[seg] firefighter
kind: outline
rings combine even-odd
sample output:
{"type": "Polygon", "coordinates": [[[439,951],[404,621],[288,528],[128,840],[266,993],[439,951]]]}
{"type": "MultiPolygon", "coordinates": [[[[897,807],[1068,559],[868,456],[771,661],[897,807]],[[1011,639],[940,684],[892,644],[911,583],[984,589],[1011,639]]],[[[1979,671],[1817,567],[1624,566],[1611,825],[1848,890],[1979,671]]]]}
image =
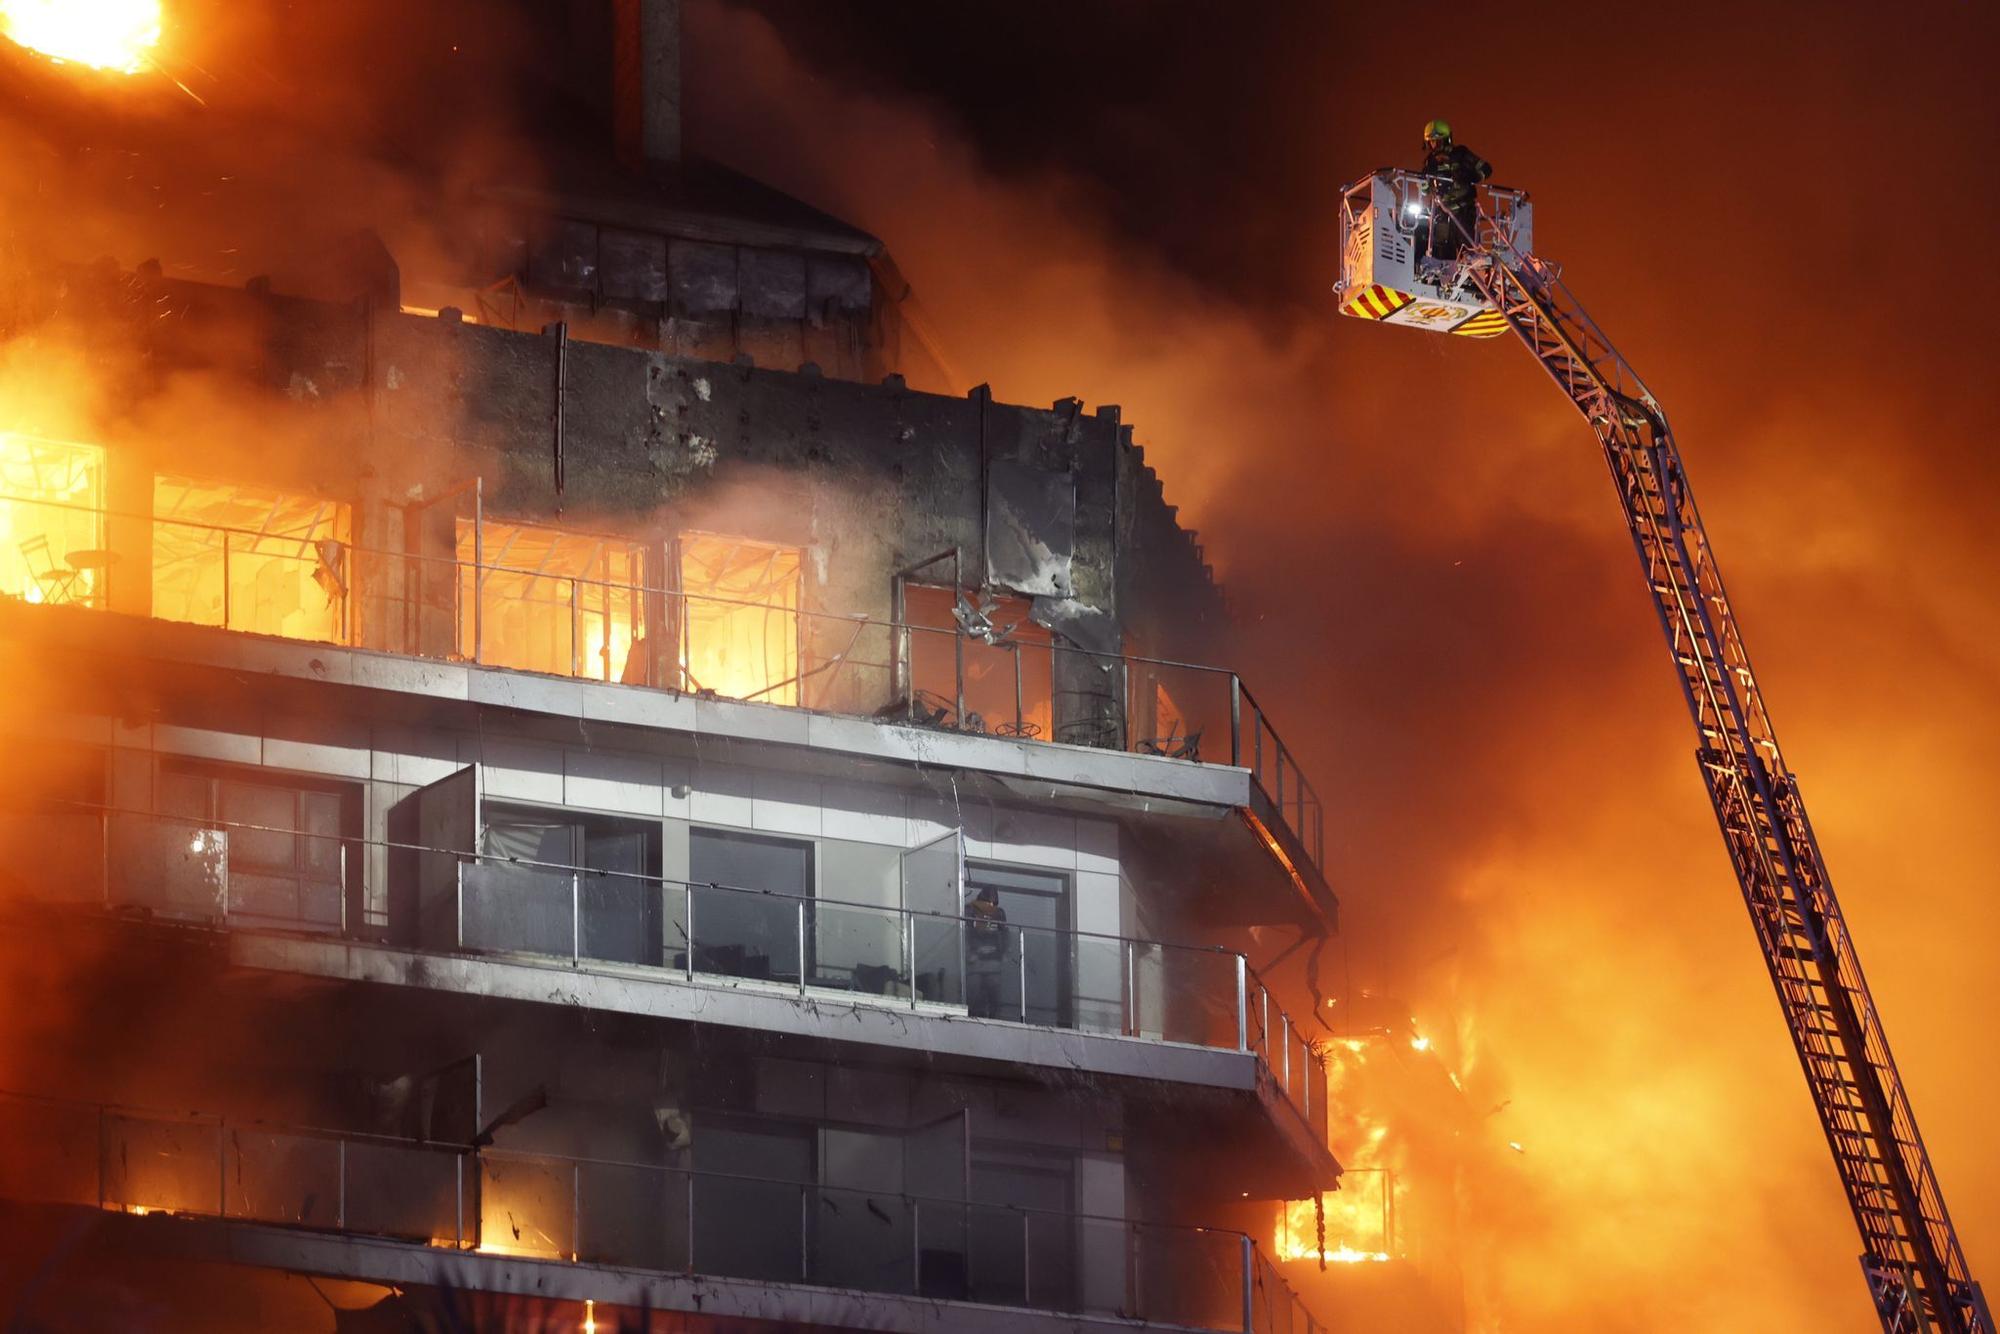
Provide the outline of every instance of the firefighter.
{"type": "Polygon", "coordinates": [[[1424,126],[1423,137],[1426,155],[1419,173],[1432,179],[1428,218],[1418,226],[1416,237],[1418,257],[1427,255],[1441,261],[1454,260],[1463,246],[1474,238],[1466,229],[1477,228],[1476,186],[1491,177],[1491,165],[1467,148],[1454,142],[1451,127],[1443,119],[1433,119],[1424,126]]]}
{"type": "Polygon", "coordinates": [[[978,889],[974,897],[965,905],[968,1013],[973,1017],[999,1017],[1003,1002],[1003,969],[1010,953],[1007,917],[994,888],[987,886],[978,889]]]}

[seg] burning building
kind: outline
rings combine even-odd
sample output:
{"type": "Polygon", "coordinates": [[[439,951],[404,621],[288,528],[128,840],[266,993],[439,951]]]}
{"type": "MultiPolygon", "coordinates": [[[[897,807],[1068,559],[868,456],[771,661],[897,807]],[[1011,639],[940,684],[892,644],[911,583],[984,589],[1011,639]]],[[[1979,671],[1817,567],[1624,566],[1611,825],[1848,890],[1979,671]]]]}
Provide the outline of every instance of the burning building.
{"type": "Polygon", "coordinates": [[[959,383],[879,242],[833,217],[680,153],[678,6],[623,2],[562,15],[599,78],[618,153],[455,199],[419,253],[355,232],[299,272],[224,282],[179,259],[12,263],[0,480],[0,648],[9,695],[4,962],[22,1004],[0,1048],[8,1299],[29,1326],[116,1326],[139,1305],[154,1328],[600,1328],[653,1311],[682,1327],[1308,1329],[1313,1319],[1278,1269],[1268,1204],[1336,1187],[1318,997],[1268,970],[1334,927],[1319,799],[1269,716],[1227,661],[1224,598],[1115,407],[1009,405],[959,383]]]}

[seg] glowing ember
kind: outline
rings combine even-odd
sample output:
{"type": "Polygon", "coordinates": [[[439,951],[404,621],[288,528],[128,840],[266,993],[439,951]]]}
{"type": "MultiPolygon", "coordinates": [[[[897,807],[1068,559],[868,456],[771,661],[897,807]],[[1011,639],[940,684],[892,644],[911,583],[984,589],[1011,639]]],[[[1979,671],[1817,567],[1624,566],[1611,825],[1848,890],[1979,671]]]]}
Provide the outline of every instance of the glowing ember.
{"type": "Polygon", "coordinates": [[[1326,1260],[1330,1263],[1346,1263],[1387,1262],[1391,1257],[1385,1252],[1363,1252],[1343,1246],[1337,1249],[1329,1250],[1326,1254],[1326,1260]]]}
{"type": "Polygon", "coordinates": [[[162,0],[0,0],[0,33],[20,45],[59,61],[130,74],[141,70],[162,35],[162,0]]]}

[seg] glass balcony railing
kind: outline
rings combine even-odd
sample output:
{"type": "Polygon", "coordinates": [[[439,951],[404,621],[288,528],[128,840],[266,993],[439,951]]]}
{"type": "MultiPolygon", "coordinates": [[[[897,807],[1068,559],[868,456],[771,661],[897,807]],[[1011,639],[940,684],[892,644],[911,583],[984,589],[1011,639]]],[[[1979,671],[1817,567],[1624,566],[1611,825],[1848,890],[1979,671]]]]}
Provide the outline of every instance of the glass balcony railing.
{"type": "Polygon", "coordinates": [[[1305,1118],[1322,1145],[1327,1136],[1326,1069],[1317,1049],[1238,952],[1067,930],[1058,930],[820,897],[804,898],[716,884],[703,884],[466,855],[458,860],[455,911],[458,949],[556,957],[574,965],[632,964],[699,981],[741,983],[817,996],[833,993],[973,1018],[1254,1053],[1279,1093],[1305,1118]],[[632,932],[598,930],[596,920],[655,923],[637,949],[632,932]]]}
{"type": "Polygon", "coordinates": [[[16,1200],[92,1206],[129,1213],[179,1213],[362,1233],[451,1247],[476,1245],[479,1225],[476,1165],[462,1152],[395,1138],[353,1133],[339,1134],[187,1115],[0,1093],[0,1134],[11,1150],[0,1157],[0,1196],[16,1200]]]}
{"type": "Polygon", "coordinates": [[[0,1197],[140,1214],[159,1213],[384,1237],[446,1249],[993,1305],[1056,1314],[1106,1316],[1200,1329],[1317,1334],[1319,1328],[1252,1238],[1238,1232],[1033,1209],[1007,1204],[705,1172],[678,1167],[418,1142],[369,1134],[273,1125],[0,1093],[0,1138],[18,1151],[0,1156],[0,1197]]]}
{"type": "Polygon", "coordinates": [[[1293,1018],[1274,1001],[1269,991],[1252,972],[1246,997],[1248,1005],[1246,1029],[1248,1047],[1257,1054],[1261,1068],[1288,1102],[1304,1116],[1314,1133],[1316,1143],[1328,1144],[1327,1072],[1325,1062],[1316,1045],[1299,1029],[1293,1018]]]}
{"type": "Polygon", "coordinates": [[[447,892],[419,905],[424,949],[557,960],[577,968],[634,972],[699,985],[728,985],[1041,1028],[1252,1053],[1272,1085],[1311,1128],[1316,1144],[1327,1143],[1326,1071],[1321,1055],[1239,952],[991,921],[840,899],[837,884],[814,898],[263,826],[49,802],[37,811],[0,811],[0,840],[37,850],[39,898],[250,929],[344,935],[354,872],[372,846],[444,867],[447,892]],[[254,845],[259,834],[311,845],[295,862],[339,867],[339,883],[281,895],[269,867],[243,868],[231,848],[254,845]]]}
{"type": "Polygon", "coordinates": [[[1223,950],[1011,924],[821,897],[803,898],[748,889],[468,856],[459,861],[455,908],[457,949],[551,956],[578,964],[638,965],[701,980],[749,983],[805,994],[834,993],[1029,1025],[1244,1050],[1243,991],[1249,980],[1242,955],[1223,950]]]}
{"type": "Polygon", "coordinates": [[[0,594],[23,601],[144,610],[156,617],[421,656],[782,705],[950,731],[1074,745],[1247,768],[1276,818],[1316,868],[1324,865],[1324,809],[1317,792],[1257,701],[1233,671],[1139,656],[1092,652],[992,621],[970,605],[946,626],[802,610],[795,605],[706,596],[647,582],[637,556],[589,561],[589,573],[521,569],[504,543],[486,544],[473,514],[475,560],[366,547],[318,535],[286,536],[88,506],[71,500],[0,493],[0,531],[52,533],[31,564],[0,569],[0,594]],[[727,646],[697,642],[719,625],[734,637],[727,646]],[[723,678],[704,680],[718,654],[733,662],[723,678]],[[626,577],[600,577],[615,565],[626,577]]]}

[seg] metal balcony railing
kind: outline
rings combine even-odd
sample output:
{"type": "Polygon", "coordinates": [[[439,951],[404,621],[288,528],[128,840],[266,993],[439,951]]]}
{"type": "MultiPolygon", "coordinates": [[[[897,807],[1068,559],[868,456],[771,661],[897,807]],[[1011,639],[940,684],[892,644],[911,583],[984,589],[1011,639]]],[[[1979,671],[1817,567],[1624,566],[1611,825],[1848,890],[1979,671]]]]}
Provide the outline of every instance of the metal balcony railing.
{"type": "Polygon", "coordinates": [[[35,850],[46,898],[231,926],[345,936],[352,875],[369,847],[441,858],[453,877],[444,915],[421,924],[423,949],[555,959],[581,969],[633,969],[694,984],[745,986],[1028,1026],[1251,1053],[1321,1146],[1327,1143],[1326,1068],[1314,1045],[1239,952],[1071,930],[1058,930],[818,896],[811,898],[387,841],[328,836],[266,826],[51,802],[33,812],[0,812],[0,842],[35,850]],[[232,858],[232,835],[323,846],[325,853],[297,852],[294,866],[339,866],[339,884],[285,879],[261,863],[248,872],[232,858]]]}
{"type": "Polygon", "coordinates": [[[1271,993],[1254,971],[1248,973],[1245,1013],[1246,1046],[1259,1057],[1260,1065],[1288,1102],[1304,1116],[1313,1133],[1315,1144],[1329,1144],[1327,1067],[1318,1047],[1298,1026],[1292,1016],[1273,1000],[1271,993]]]}
{"type": "Polygon", "coordinates": [[[1043,1312],[1108,1316],[1203,1329],[1314,1334],[1319,1328],[1253,1239],[1243,1233],[936,1197],[698,1171],[682,1167],[429,1143],[364,1133],[282,1126],[200,1114],[178,1114],[0,1092],[0,1138],[16,1151],[0,1156],[0,1197],[140,1214],[161,1213],[383,1237],[446,1249],[986,1304],[1043,1312]]]}
{"type": "Polygon", "coordinates": [[[2,493],[0,510],[13,510],[16,531],[29,530],[33,513],[92,516],[99,526],[87,573],[61,583],[1,591],[25,601],[65,601],[93,607],[153,606],[149,596],[125,597],[127,580],[152,588],[149,554],[159,533],[176,534],[217,562],[221,595],[213,606],[181,618],[228,628],[281,634],[280,623],[333,626],[337,642],[383,651],[769,703],[958,732],[1084,746],[1245,768],[1315,868],[1324,865],[1324,808],[1315,789],[1257,701],[1234,671],[1155,658],[1092,652],[1066,644],[1030,643],[973,612],[944,627],[715,597],[647,583],[527,569],[487,558],[479,513],[470,515],[474,560],[294,538],[2,493]],[[745,611],[756,615],[762,664],[740,681],[704,682],[690,665],[690,628],[745,611]],[[323,615],[287,620],[307,579],[329,601],[323,615]],[[503,614],[512,638],[497,643],[503,614]]]}

